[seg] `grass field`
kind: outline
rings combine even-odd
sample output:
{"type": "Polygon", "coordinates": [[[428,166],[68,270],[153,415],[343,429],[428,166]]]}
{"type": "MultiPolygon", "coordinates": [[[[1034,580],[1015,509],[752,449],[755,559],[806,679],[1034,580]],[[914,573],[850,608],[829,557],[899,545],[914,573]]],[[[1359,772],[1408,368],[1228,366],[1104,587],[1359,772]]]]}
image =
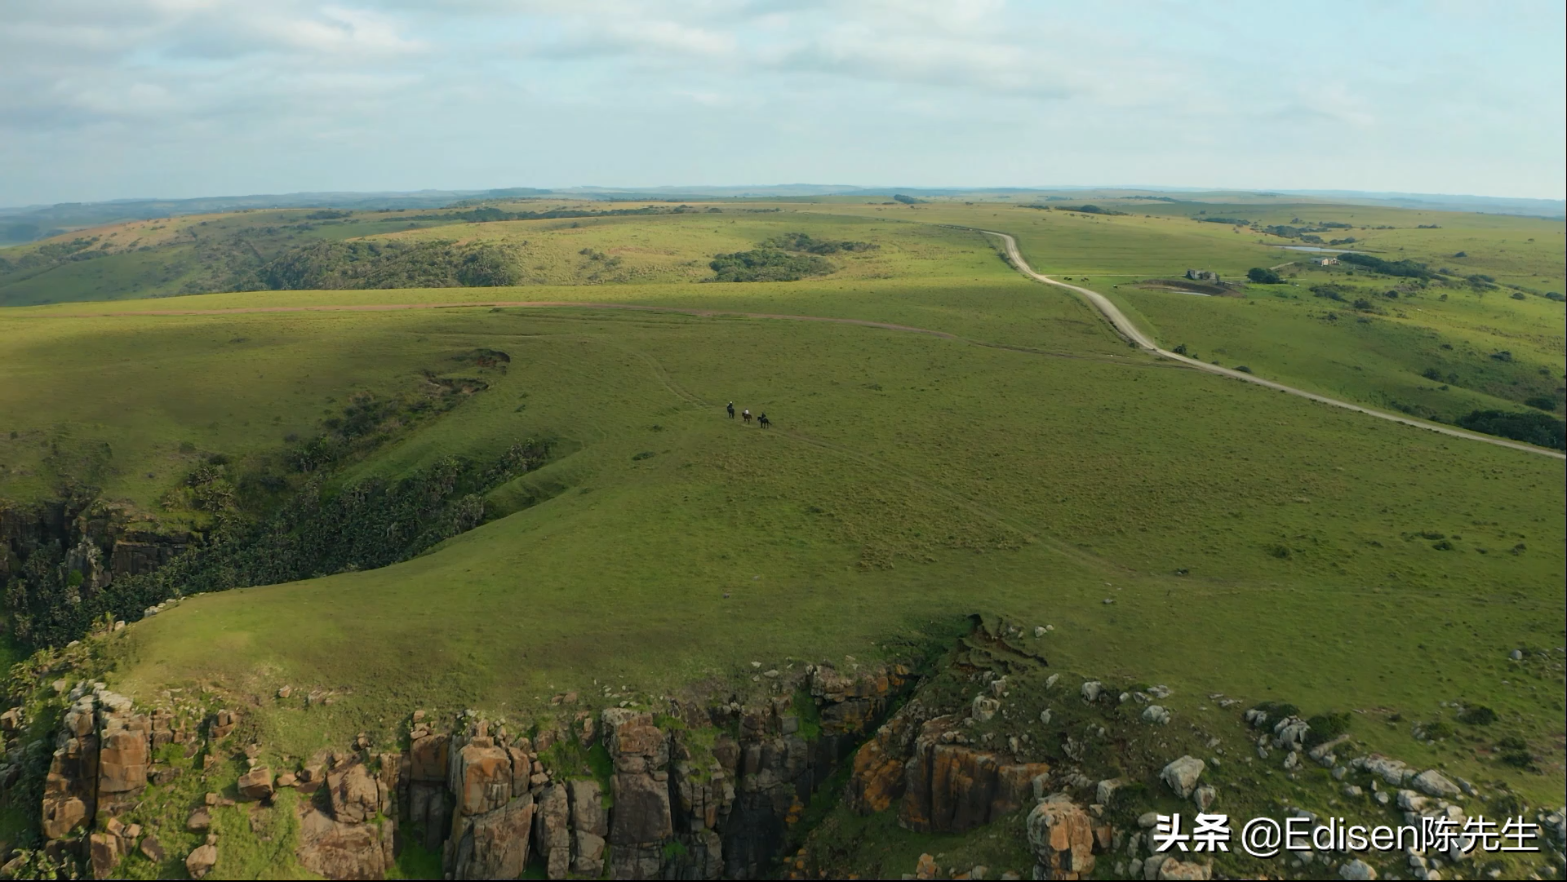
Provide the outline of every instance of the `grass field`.
{"type": "MultiPolygon", "coordinates": [[[[1133,352],[1073,296],[1017,277],[976,234],[929,224],[998,228],[1017,234],[1035,267],[1103,284],[1181,272],[1189,265],[1241,273],[1268,249],[1188,219],[1077,216],[1004,206],[815,204],[711,226],[707,216],[602,220],[535,233],[536,221],[482,225],[479,234],[552,242],[555,256],[617,247],[711,254],[787,231],[829,231],[883,246],[832,276],[792,283],[637,282],[488,289],[240,293],[108,304],[62,304],[0,312],[0,493],[19,499],[43,497],[62,473],[96,465],[105,494],[156,514],[159,495],[199,453],[258,454],[311,427],[357,390],[386,394],[467,350],[501,349],[512,361],[491,388],[355,467],[353,476],[402,474],[452,453],[488,456],[521,437],[559,438],[559,459],[490,493],[492,521],[412,561],[381,569],[201,596],[132,627],[115,685],[145,698],[168,686],[212,682],[262,699],[282,685],[338,690],[345,698],[329,708],[266,710],[270,743],[295,756],[360,730],[387,732],[414,706],[528,715],[559,691],[616,685],[654,694],[788,660],[875,659],[931,625],[980,610],[1054,627],[1047,653],[1061,669],[1166,682],[1187,697],[1214,691],[1317,709],[1379,709],[1417,719],[1456,699],[1492,705],[1549,760],[1544,774],[1517,773],[1519,789],[1546,800],[1562,790],[1560,679],[1520,678],[1507,652],[1563,645],[1563,463],[1426,433],[1170,365],[1133,352]],[[516,299],[714,309],[714,316],[569,307],[157,316],[154,310],[516,299]],[[852,318],[934,329],[962,339],[853,325],[740,317],[740,312],[852,318]],[[771,415],[775,429],[744,428],[722,415],[726,401],[771,415]]],[[[1272,370],[1252,336],[1292,343],[1274,375],[1365,400],[1399,386],[1409,325],[1380,315],[1365,334],[1339,326],[1314,338],[1300,303],[1274,298],[1171,297],[1117,292],[1169,343],[1173,332],[1202,354],[1272,370]],[[1374,379],[1352,384],[1321,366],[1351,355],[1374,379]]],[[[1479,353],[1501,332],[1538,335],[1513,365],[1546,366],[1555,303],[1490,295],[1474,304],[1451,298],[1439,316],[1443,335],[1479,353]]],[[[1471,778],[1505,774],[1468,753],[1414,743],[1406,726],[1365,730],[1367,741],[1413,761],[1436,756],[1471,778]]],[[[1466,401],[1508,400],[1481,388],[1466,401]]]]}

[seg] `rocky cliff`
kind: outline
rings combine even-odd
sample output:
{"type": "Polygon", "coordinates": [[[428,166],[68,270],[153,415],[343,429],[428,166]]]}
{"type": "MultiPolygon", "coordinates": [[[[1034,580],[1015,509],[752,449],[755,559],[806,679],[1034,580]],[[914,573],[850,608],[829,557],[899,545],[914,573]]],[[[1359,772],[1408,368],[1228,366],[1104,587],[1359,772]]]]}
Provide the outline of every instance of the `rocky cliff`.
{"type": "Polygon", "coordinates": [[[824,664],[772,680],[773,697],[758,702],[670,700],[657,710],[628,704],[595,712],[567,703],[570,714],[520,733],[470,712],[444,727],[417,710],[411,717],[404,750],[376,752],[363,736],[350,749],[320,752],[292,769],[275,771],[260,760],[261,746],[242,744],[235,734],[240,714],[224,709],[193,720],[194,703],[176,701],[173,708],[143,709],[98,683],[79,682],[67,692],[39,809],[46,854],[85,863],[99,879],[115,874],[120,862],[133,853],[172,862],[143,803],[165,797],[148,789],[174,781],[187,767],[203,777],[206,798],[192,804],[182,833],[205,835],[184,859],[188,873],[199,878],[223,858],[211,813],[237,800],[253,802],[259,812],[292,811],[297,818],[295,858],[301,867],[331,879],[383,879],[408,837],[438,854],[452,878],[515,879],[535,860],[550,878],[609,875],[627,879],[756,877],[774,866],[807,801],[913,682],[906,666],[840,671],[824,664]],[[601,775],[567,774],[547,762],[563,748],[603,751],[609,762],[601,775]],[[246,769],[229,788],[221,781],[231,760],[246,769]],[[298,794],[285,805],[284,790],[298,794]]]}

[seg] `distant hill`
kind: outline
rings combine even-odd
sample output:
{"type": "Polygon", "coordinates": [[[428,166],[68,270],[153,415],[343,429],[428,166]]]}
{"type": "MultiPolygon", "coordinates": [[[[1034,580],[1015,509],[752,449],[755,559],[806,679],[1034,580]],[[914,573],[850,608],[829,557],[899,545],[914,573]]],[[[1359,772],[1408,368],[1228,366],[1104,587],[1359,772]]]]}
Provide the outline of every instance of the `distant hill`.
{"type": "Polygon", "coordinates": [[[779,185],[667,186],[641,188],[583,187],[548,189],[519,187],[478,190],[434,190],[366,192],[323,192],[172,199],[127,199],[111,201],[0,208],[0,246],[27,243],[83,229],[120,222],[244,210],[295,208],[326,208],[348,210],[429,209],[478,204],[500,200],[555,196],[579,199],[631,201],[666,201],[728,199],[812,199],[828,197],[869,197],[899,193],[925,198],[1008,199],[1020,197],[1045,198],[1052,194],[1069,194],[1073,197],[1131,198],[1174,194],[1183,201],[1224,202],[1263,200],[1284,196],[1372,205],[1558,218],[1567,217],[1567,202],[1558,200],[1456,195],[1320,190],[1243,191],[1190,188],[1128,187],[984,187],[980,188],[884,187],[796,183],[779,185]]]}

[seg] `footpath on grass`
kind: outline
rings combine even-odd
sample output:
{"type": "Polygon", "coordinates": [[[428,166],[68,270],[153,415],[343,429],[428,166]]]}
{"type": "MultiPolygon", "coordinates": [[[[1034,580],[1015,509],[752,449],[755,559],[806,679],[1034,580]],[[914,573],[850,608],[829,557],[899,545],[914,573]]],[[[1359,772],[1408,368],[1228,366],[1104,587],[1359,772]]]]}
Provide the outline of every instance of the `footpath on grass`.
{"type": "Polygon", "coordinates": [[[1138,328],[1105,296],[1092,290],[1056,280],[1034,271],[1021,255],[1014,237],[998,231],[977,230],[1002,240],[1009,260],[1020,273],[1036,281],[1070,290],[1084,298],[1108,320],[1117,333],[1133,345],[1157,355],[1203,371],[1254,384],[1311,400],[1409,426],[1467,440],[1478,441],[1560,459],[1567,459],[1567,454],[1528,444],[1467,431],[1381,411],[1288,386],[1244,372],[1206,363],[1161,348],[1138,328]]]}

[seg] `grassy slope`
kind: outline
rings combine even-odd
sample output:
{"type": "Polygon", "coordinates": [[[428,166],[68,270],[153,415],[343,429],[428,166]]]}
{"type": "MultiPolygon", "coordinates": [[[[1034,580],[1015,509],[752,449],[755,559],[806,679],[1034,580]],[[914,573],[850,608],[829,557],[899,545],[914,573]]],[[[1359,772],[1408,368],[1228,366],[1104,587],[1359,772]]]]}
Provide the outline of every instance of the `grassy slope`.
{"type": "MultiPolygon", "coordinates": [[[[33,419],[41,433],[69,395],[71,420],[163,444],[206,430],[215,448],[274,443],[253,424],[316,418],[330,395],[407,376],[429,357],[485,345],[513,355],[505,381],[362,468],[396,472],[450,452],[487,452],[522,434],[557,434],[575,453],[493,495],[503,513],[530,495],[555,494],[401,566],[199,598],[134,628],[122,683],[146,696],[167,684],[211,678],[265,696],[282,683],[351,689],[354,695],[329,708],[268,714],[279,749],[299,753],[359,729],[385,730],[412,705],[522,712],[553,691],[613,681],[652,691],[745,668],[746,661],[875,656],[875,645],[980,607],[1055,627],[1051,662],[1075,670],[1167,681],[1183,693],[1287,698],[1309,709],[1387,707],[1420,716],[1455,698],[1489,703],[1540,744],[1561,731],[1561,698],[1515,677],[1504,656],[1512,646],[1559,646],[1563,586],[1562,464],[1501,449],[1442,439],[1130,355],[1071,297],[1011,277],[972,236],[954,232],[945,247],[966,271],[931,281],[855,279],[754,286],[687,285],[554,289],[549,296],[892,320],[1079,357],[1046,356],[854,326],[563,309],[66,319],[58,306],[6,314],[7,369],[38,377],[0,405],[8,419],[33,419]],[[148,405],[116,411],[89,378],[124,370],[148,405]],[[774,431],[745,430],[720,416],[727,399],[774,416],[774,431]],[[109,357],[130,331],[163,336],[137,359],[109,357]],[[1435,551],[1415,530],[1459,537],[1456,551],[1435,551]],[[233,337],[257,341],[236,371],[233,337]]],[[[130,306],[458,299],[470,291],[228,295],[130,306]]],[[[1392,728],[1364,735],[1411,759],[1425,751],[1392,728]]],[[[1523,784],[1549,794],[1562,780],[1558,746],[1549,776],[1523,784]]],[[[1495,776],[1457,755],[1447,758],[1461,775],[1495,776]]]]}
{"type": "MultiPolygon", "coordinates": [[[[1407,406],[1450,419],[1475,408],[1517,409],[1520,401],[1539,394],[1557,399],[1560,412],[1567,346],[1562,330],[1563,305],[1534,295],[1513,301],[1509,291],[1433,287],[1398,300],[1376,299],[1378,313],[1362,324],[1345,305],[1316,298],[1305,288],[1326,282],[1380,293],[1400,280],[1299,266],[1298,286],[1251,286],[1245,300],[1203,297],[1132,287],[1131,282],[1151,277],[1177,277],[1187,266],[1217,270],[1227,278],[1243,278],[1246,267],[1304,260],[1301,255],[1258,244],[1255,237],[1227,226],[1171,217],[1098,217],[1071,213],[995,210],[992,221],[1018,236],[1024,256],[1041,272],[1073,277],[1110,296],[1167,347],[1183,343],[1206,358],[1232,366],[1243,363],[1264,376],[1383,407],[1407,406]],[[1459,376],[1456,383],[1433,382],[1421,376],[1428,367],[1459,376]],[[1504,366],[1489,357],[1502,349],[1513,353],[1516,361],[1504,366]],[[1328,311],[1339,313],[1339,322],[1324,320],[1328,311]]],[[[1290,205],[1259,211],[1253,206],[1207,205],[1210,215],[1239,215],[1266,223],[1333,220],[1374,225],[1396,224],[1399,229],[1338,231],[1391,259],[1414,259],[1463,274],[1479,273],[1536,291],[1563,290],[1562,222],[1538,219],[1336,206],[1290,205]],[[1418,224],[1438,224],[1440,229],[1418,229],[1418,224]]],[[[1192,212],[1195,207],[1124,205],[1120,208],[1192,212]]],[[[914,210],[944,219],[956,209],[923,206],[914,210]]]]}

